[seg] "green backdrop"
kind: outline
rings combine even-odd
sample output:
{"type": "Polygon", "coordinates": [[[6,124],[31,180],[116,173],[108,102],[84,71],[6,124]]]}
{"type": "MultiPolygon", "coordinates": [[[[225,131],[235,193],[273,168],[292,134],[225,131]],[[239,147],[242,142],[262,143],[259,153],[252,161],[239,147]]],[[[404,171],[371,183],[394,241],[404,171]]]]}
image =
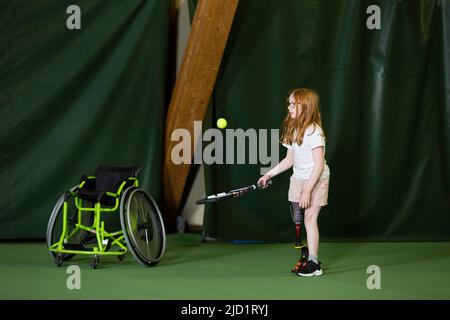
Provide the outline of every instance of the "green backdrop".
{"type": "Polygon", "coordinates": [[[150,0],[144,1],[131,0],[123,1],[96,0],[63,1],[49,0],[1,1],[0,38],[0,82],[1,155],[0,170],[0,238],[43,238],[50,213],[60,194],[78,182],[82,174],[93,174],[97,165],[137,165],[143,168],[142,176],[143,186],[161,204],[163,129],[166,88],[169,17],[169,1],[150,0]],[[66,26],[67,6],[77,4],[81,10],[81,30],[69,30],[66,26]]]}
{"type": "MultiPolygon", "coordinates": [[[[450,2],[446,0],[369,1],[349,0],[241,0],[224,56],[204,128],[211,126],[217,116],[225,116],[231,129],[279,129],[285,114],[284,102],[288,91],[296,87],[310,87],[319,92],[327,141],[326,158],[331,170],[329,204],[321,212],[319,222],[322,240],[450,240],[450,2]],[[381,30],[368,30],[366,7],[375,3],[381,7],[381,30]]],[[[173,70],[169,44],[169,1],[107,0],[62,1],[48,0],[36,1],[2,1],[0,25],[0,169],[0,239],[21,238],[43,238],[50,211],[59,195],[77,182],[83,173],[92,174],[98,164],[143,166],[143,185],[161,205],[163,127],[166,98],[171,86],[168,71],[173,70]],[[67,30],[67,6],[77,4],[81,9],[81,30],[67,30]]],[[[293,229],[287,201],[289,172],[276,177],[272,188],[206,207],[204,228],[209,235],[229,239],[282,241],[293,240],[293,229]]],[[[207,192],[216,192],[256,182],[261,164],[206,166],[207,192]]],[[[287,152],[280,146],[280,160],[287,152]]]]}
{"type": "MultiPolygon", "coordinates": [[[[213,97],[213,109],[208,115],[210,123],[215,116],[227,117],[229,129],[270,128],[279,129],[286,113],[285,100],[289,91],[297,87],[309,87],[319,92],[327,145],[326,156],[331,172],[329,203],[320,213],[319,224],[322,240],[450,240],[450,2],[427,0],[394,1],[326,0],[241,0],[239,5],[213,97]],[[369,30],[366,26],[368,6],[374,4],[381,8],[381,30],[369,30]]],[[[229,239],[284,241],[293,240],[294,234],[287,199],[290,171],[274,178],[274,185],[269,189],[207,207],[205,217],[205,230],[212,236],[229,239]]],[[[251,165],[215,165],[206,167],[208,193],[257,182],[261,164],[251,165]]],[[[286,155],[286,149],[280,145],[280,159],[286,155]]]]}

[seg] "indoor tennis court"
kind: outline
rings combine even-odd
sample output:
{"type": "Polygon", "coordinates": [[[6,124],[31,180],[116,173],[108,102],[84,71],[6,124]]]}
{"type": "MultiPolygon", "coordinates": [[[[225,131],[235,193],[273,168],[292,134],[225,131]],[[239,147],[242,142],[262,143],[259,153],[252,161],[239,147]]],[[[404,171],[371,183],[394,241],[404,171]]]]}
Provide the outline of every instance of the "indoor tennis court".
{"type": "Polygon", "coordinates": [[[1,299],[81,299],[180,300],[364,300],[370,299],[429,300],[449,299],[448,287],[450,282],[448,271],[450,263],[450,249],[448,243],[417,243],[325,242],[321,248],[321,254],[324,258],[324,277],[302,278],[289,272],[298,253],[290,245],[283,243],[261,244],[234,244],[226,242],[202,243],[199,235],[169,235],[167,250],[163,260],[154,268],[144,268],[128,256],[120,263],[113,257],[103,259],[101,269],[95,270],[89,267],[89,258],[75,258],[69,263],[80,266],[81,290],[69,290],[66,283],[68,278],[67,267],[56,268],[43,243],[2,243],[0,247],[2,286],[1,299]],[[370,265],[379,265],[381,272],[380,289],[369,289],[367,283],[372,273],[366,272],[370,265]],[[429,264],[433,265],[433,272],[423,272],[429,264]]]}

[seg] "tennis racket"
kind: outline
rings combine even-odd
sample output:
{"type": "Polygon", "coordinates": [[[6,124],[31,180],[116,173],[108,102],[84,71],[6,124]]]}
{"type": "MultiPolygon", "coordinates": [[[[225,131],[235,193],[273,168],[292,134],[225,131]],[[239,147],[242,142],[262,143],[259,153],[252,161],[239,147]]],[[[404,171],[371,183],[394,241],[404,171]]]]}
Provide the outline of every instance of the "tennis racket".
{"type": "MultiPolygon", "coordinates": [[[[229,191],[211,195],[208,196],[197,200],[196,203],[199,204],[213,203],[228,199],[233,198],[239,197],[251,191],[266,188],[258,184],[253,184],[255,185],[251,185],[236,189],[229,191]]],[[[272,184],[272,180],[268,180],[267,183],[267,187],[272,184]]]]}

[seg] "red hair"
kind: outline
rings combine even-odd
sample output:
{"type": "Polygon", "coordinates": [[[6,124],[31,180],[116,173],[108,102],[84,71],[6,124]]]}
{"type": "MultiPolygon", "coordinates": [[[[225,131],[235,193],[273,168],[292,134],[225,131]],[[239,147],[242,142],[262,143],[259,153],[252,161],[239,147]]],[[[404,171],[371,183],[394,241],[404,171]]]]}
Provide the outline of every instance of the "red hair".
{"type": "Polygon", "coordinates": [[[303,88],[299,88],[292,91],[288,97],[287,102],[289,105],[289,98],[292,96],[295,102],[297,111],[297,115],[294,119],[290,116],[289,111],[283,123],[283,133],[280,142],[291,145],[295,142],[299,145],[302,144],[305,131],[310,125],[318,125],[323,130],[319,106],[319,97],[317,93],[310,89],[303,88]]]}

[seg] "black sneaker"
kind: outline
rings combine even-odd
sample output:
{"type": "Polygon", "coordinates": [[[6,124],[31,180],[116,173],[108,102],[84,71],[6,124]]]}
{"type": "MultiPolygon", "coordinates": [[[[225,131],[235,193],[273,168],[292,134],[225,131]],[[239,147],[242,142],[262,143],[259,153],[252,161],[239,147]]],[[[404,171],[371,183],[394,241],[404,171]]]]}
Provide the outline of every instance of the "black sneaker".
{"type": "Polygon", "coordinates": [[[323,272],[320,265],[321,264],[320,261],[317,265],[314,261],[309,260],[304,267],[301,268],[297,274],[297,275],[302,276],[308,277],[315,276],[319,276],[323,274],[323,272]]]}

